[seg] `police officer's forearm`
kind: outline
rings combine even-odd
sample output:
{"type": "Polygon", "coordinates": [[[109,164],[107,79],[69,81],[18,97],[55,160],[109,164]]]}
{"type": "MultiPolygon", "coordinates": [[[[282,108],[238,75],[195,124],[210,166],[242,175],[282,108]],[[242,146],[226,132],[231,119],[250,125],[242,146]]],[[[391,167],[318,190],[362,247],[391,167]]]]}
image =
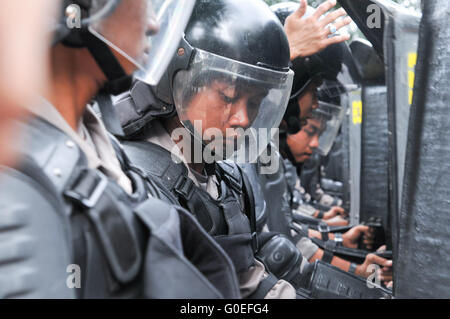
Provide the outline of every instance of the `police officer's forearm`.
{"type": "MultiPolygon", "coordinates": [[[[338,268],[347,272],[348,270],[349,272],[350,265],[351,263],[350,262],[338,257],[334,256],[332,259],[331,264],[332,265],[338,268]]],[[[324,252],[322,249],[318,249],[316,253],[309,259],[309,262],[312,263],[316,261],[316,260],[320,260],[323,258],[324,252]]]]}
{"type": "Polygon", "coordinates": [[[324,218],[324,214],[319,210],[316,210],[313,215],[313,217],[320,219],[323,219],[324,218]]]}
{"type": "MultiPolygon", "coordinates": [[[[318,231],[310,229],[308,229],[308,237],[313,238],[317,238],[321,240],[322,240],[322,234],[318,231]]],[[[328,236],[329,240],[333,240],[335,239],[335,235],[333,233],[329,233],[328,236]]]]}

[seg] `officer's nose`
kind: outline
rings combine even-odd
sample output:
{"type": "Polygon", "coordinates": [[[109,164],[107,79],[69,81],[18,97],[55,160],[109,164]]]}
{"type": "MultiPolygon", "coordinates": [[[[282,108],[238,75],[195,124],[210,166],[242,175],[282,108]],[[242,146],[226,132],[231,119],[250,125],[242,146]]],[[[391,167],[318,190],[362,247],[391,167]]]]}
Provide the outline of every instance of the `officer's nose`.
{"type": "Polygon", "coordinates": [[[247,107],[247,103],[246,99],[242,98],[241,97],[232,107],[232,112],[229,123],[231,127],[240,127],[246,129],[249,125],[249,121],[247,107]]]}
{"type": "Polygon", "coordinates": [[[317,97],[315,97],[312,102],[312,110],[314,110],[318,109],[319,106],[319,102],[317,97]]]}
{"type": "Polygon", "coordinates": [[[309,145],[310,148],[313,149],[313,150],[318,148],[319,146],[319,137],[318,135],[314,135],[314,136],[311,141],[309,145]]]}
{"type": "Polygon", "coordinates": [[[149,37],[156,35],[159,32],[160,26],[158,22],[155,17],[151,16],[153,17],[148,21],[146,29],[146,36],[149,37]]]}

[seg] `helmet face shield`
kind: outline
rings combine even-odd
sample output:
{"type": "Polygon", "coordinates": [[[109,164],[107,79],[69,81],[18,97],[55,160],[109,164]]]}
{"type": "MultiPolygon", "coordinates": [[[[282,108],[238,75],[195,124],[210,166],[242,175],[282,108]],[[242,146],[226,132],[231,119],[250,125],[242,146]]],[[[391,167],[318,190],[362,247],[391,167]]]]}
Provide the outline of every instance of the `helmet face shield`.
{"type": "Polygon", "coordinates": [[[89,31],[132,62],[138,69],[136,77],[140,80],[150,85],[156,85],[167,67],[180,40],[191,14],[195,0],[92,0],[92,5],[90,9],[90,16],[92,20],[89,26],[89,31]],[[96,15],[101,18],[95,19],[96,15]]]}
{"type": "Polygon", "coordinates": [[[335,80],[325,80],[323,84],[318,90],[318,96],[319,100],[325,102],[337,105],[341,105],[342,104],[341,99],[344,94],[347,94],[347,88],[342,85],[339,81],[335,80]]]}
{"type": "Polygon", "coordinates": [[[319,140],[319,145],[317,151],[320,155],[325,156],[329,153],[335,141],[337,136],[344,117],[344,109],[340,106],[320,101],[319,104],[319,108],[312,112],[312,119],[318,123],[320,123],[319,140]]]}
{"type": "MultiPolygon", "coordinates": [[[[195,55],[188,70],[178,72],[174,79],[173,90],[173,96],[179,119],[195,138],[203,143],[205,150],[210,152],[214,161],[226,159],[232,159],[241,163],[253,162],[266,148],[276,131],[283,117],[289,98],[292,86],[293,74],[291,70],[277,71],[236,61],[197,49],[195,55]]],[[[209,158],[202,158],[209,163],[209,158]]]]}

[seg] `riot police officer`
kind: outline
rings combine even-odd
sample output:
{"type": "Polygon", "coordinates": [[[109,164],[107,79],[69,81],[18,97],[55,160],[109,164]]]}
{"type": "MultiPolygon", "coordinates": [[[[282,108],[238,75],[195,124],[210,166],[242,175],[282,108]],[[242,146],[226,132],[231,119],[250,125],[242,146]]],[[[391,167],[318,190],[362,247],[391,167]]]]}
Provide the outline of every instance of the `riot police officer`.
{"type": "MultiPolygon", "coordinates": [[[[271,128],[278,126],[289,97],[293,74],[289,67],[289,46],[283,27],[267,6],[259,1],[220,0],[216,1],[198,1],[178,50],[162,81],[157,86],[149,87],[138,81],[130,92],[119,98],[115,108],[121,116],[125,132],[132,136],[131,140],[124,143],[125,150],[134,164],[151,176],[156,176],[175,197],[176,201],[188,209],[227,252],[233,261],[239,277],[242,296],[254,298],[295,298],[295,290],[286,282],[266,273],[264,265],[254,258],[257,248],[255,219],[253,215],[253,197],[245,176],[234,162],[225,159],[239,160],[258,155],[248,151],[258,142],[267,143],[271,128]],[[261,135],[253,134],[258,129],[269,129],[261,135]]],[[[297,256],[297,264],[302,262],[301,256],[297,256]]]]}
{"type": "MultiPolygon", "coordinates": [[[[321,105],[324,112],[328,113],[329,118],[320,134],[321,143],[311,149],[303,147],[309,144],[309,140],[305,138],[297,138],[293,144],[293,137],[297,134],[293,128],[286,124],[281,130],[281,145],[280,152],[286,160],[286,165],[292,170],[290,166],[294,165],[297,169],[290,174],[295,175],[303,173],[303,164],[308,161],[314,156],[313,151],[322,156],[328,153],[335,140],[344,115],[344,110],[339,104],[333,104],[318,100],[318,96],[323,96],[323,91],[337,91],[337,94],[345,94],[345,90],[343,86],[336,81],[332,82],[327,80],[321,85],[318,93],[315,85],[312,85],[299,95],[297,99],[294,99],[290,105],[290,114],[303,113],[302,109],[305,110],[307,105],[313,105],[308,108],[314,109],[321,105]],[[328,83],[335,83],[331,89],[328,83]],[[298,109],[294,112],[292,108],[298,109]],[[298,101],[298,106],[294,103],[298,101]],[[295,151],[296,147],[300,150],[295,151]],[[296,152],[295,157],[293,152],[296,152]]],[[[303,186],[303,180],[301,184],[297,177],[291,186],[292,190],[297,192],[296,199],[300,204],[296,204],[298,212],[312,217],[321,219],[331,226],[343,226],[348,225],[348,221],[342,218],[346,216],[345,210],[338,206],[334,206],[329,209],[322,202],[315,204],[312,201],[312,196],[307,193],[303,186]]],[[[331,55],[327,56],[322,56],[322,60],[314,56],[310,59],[317,59],[316,65],[321,65],[325,68],[335,64],[336,70],[338,70],[339,61],[341,63],[342,50],[338,47],[330,47],[325,51],[336,53],[336,59],[331,59],[331,55]],[[333,60],[330,64],[329,59],[333,60]]],[[[320,80],[323,76],[329,79],[337,76],[337,73],[326,74],[320,75],[318,71],[313,77],[320,80]]],[[[306,124],[308,116],[300,117],[300,121],[306,124]]],[[[325,200],[328,195],[322,192],[321,199],[325,200]]],[[[306,110],[306,114],[313,114],[313,112],[306,110]]],[[[289,117],[291,124],[293,120],[289,117]]],[[[325,118],[321,117],[321,121],[325,118]]]]}
{"type": "MultiPolygon", "coordinates": [[[[197,5],[186,32],[186,36],[168,70],[165,81],[151,88],[137,81],[131,91],[119,97],[116,103],[118,113],[122,114],[122,124],[129,140],[124,143],[125,149],[134,164],[150,176],[156,176],[177,202],[188,208],[197,218],[207,231],[212,234],[232,258],[240,278],[242,296],[255,298],[292,296],[291,288],[275,278],[265,275],[263,265],[252,257],[258,251],[258,256],[266,265],[270,264],[277,274],[290,281],[299,289],[309,278],[300,273],[308,264],[286,236],[279,233],[261,234],[258,247],[250,235],[257,231],[257,220],[253,215],[252,188],[246,177],[232,161],[217,162],[222,156],[224,149],[232,153],[225,153],[225,158],[230,157],[237,161],[242,160],[242,149],[248,147],[238,129],[274,127],[283,114],[283,102],[290,94],[284,90],[289,82],[289,71],[285,70],[290,56],[275,51],[287,47],[279,25],[261,4],[252,1],[243,6],[235,1],[204,1],[197,5]],[[257,17],[244,24],[237,24],[249,11],[258,12],[257,17]],[[269,51],[261,48],[262,38],[269,38],[274,45],[269,51]],[[226,140],[216,139],[228,133],[226,140]],[[272,258],[281,254],[287,258],[272,258]],[[253,46],[261,50],[248,50],[253,46]]],[[[249,157],[255,155],[243,152],[249,157]]]]}
{"type": "MultiPolygon", "coordinates": [[[[173,53],[168,35],[181,34],[193,6],[193,1],[167,1],[163,3],[150,0],[112,0],[108,1],[64,1],[60,22],[51,51],[52,59],[49,92],[42,97],[39,105],[27,107],[33,118],[29,123],[19,123],[25,132],[24,142],[16,145],[22,159],[17,168],[3,167],[0,183],[1,199],[0,231],[2,238],[0,249],[0,297],[117,298],[141,297],[162,298],[239,298],[239,292],[235,272],[230,260],[190,215],[181,209],[167,204],[157,199],[158,193],[149,179],[144,180],[140,173],[132,169],[119,144],[112,139],[88,103],[106,83],[109,91],[122,90],[129,85],[128,77],[138,68],[137,76],[148,83],[155,84],[169,61],[161,58],[173,53]],[[198,242],[194,249],[202,247],[194,253],[186,242],[198,242]],[[65,22],[74,18],[73,24],[65,22]]],[[[114,116],[105,108],[102,117],[114,128],[114,116]]]]}

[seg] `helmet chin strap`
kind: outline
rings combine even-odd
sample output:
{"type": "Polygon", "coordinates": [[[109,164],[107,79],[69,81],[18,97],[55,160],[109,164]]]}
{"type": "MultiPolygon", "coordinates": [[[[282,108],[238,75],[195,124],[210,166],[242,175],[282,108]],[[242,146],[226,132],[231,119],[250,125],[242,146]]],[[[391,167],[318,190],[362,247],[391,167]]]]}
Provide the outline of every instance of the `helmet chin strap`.
{"type": "Polygon", "coordinates": [[[106,90],[113,95],[117,95],[124,92],[130,88],[132,83],[132,77],[126,74],[126,73],[108,45],[86,30],[82,34],[83,42],[86,47],[106,77],[108,82],[105,86],[106,90]]]}
{"type": "MultiPolygon", "coordinates": [[[[206,146],[203,142],[203,140],[199,141],[199,139],[195,134],[194,127],[190,121],[186,121],[186,123],[182,124],[189,133],[191,137],[191,149],[195,151],[195,147],[194,143],[201,143],[202,151],[202,155],[206,146]]],[[[209,176],[215,175],[216,171],[215,161],[214,163],[204,163],[204,170],[208,177],[209,176]]],[[[193,156],[192,152],[191,151],[191,156],[193,156]]]]}
{"type": "Polygon", "coordinates": [[[304,164],[305,163],[296,163],[295,166],[297,170],[297,175],[300,176],[301,176],[302,171],[304,164]]]}
{"type": "Polygon", "coordinates": [[[90,53],[106,77],[108,81],[104,88],[99,93],[96,98],[102,115],[102,119],[109,132],[116,136],[122,137],[125,135],[118,117],[113,106],[110,95],[117,95],[129,89],[132,83],[132,77],[127,75],[109,46],[86,30],[82,34],[83,43],[90,53]]]}

